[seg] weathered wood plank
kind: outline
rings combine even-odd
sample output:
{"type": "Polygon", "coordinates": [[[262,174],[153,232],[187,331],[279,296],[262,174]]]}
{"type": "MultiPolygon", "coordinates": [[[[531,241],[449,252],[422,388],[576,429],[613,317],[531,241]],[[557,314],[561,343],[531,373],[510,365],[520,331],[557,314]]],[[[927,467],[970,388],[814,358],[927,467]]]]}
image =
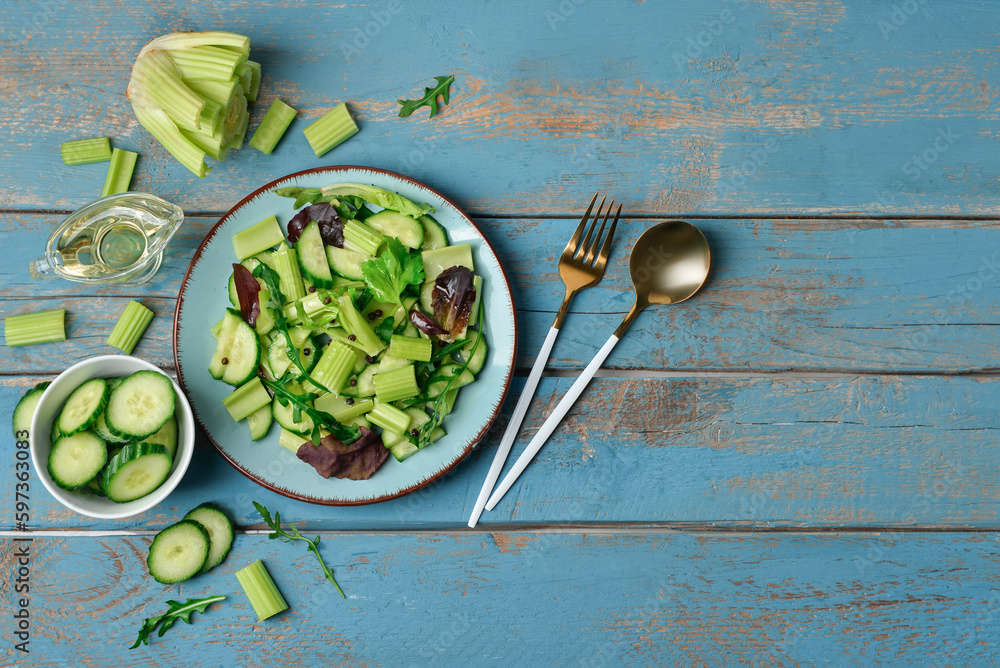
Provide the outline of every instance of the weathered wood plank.
{"type": "Polygon", "coordinates": [[[415,4],[384,0],[305,12],[289,11],[286,1],[195,4],[172,16],[146,3],[76,3],[72,12],[53,2],[6,3],[0,10],[0,110],[11,131],[0,137],[0,185],[4,207],[74,208],[98,195],[104,165],[67,168],[57,158],[63,140],[104,134],[142,155],[133,185],[177,201],[187,210],[224,211],[251,188],[282,174],[324,164],[362,164],[402,171],[424,180],[477,213],[570,213],[593,190],[610,190],[632,211],[654,213],[945,213],[994,215],[997,183],[996,26],[1000,6],[964,0],[942,8],[920,3],[900,7],[875,2],[795,4],[711,2],[616,4],[611,12],[603,3],[553,2],[415,4]],[[273,156],[245,150],[202,182],[192,178],[139,128],[124,96],[131,63],[143,42],[168,30],[223,27],[246,32],[264,69],[263,95],[252,116],[255,125],[276,95],[303,111],[273,156]],[[351,103],[363,132],[322,159],[314,157],[300,134],[303,127],[343,99],[351,103]],[[396,99],[418,95],[435,74],[456,74],[452,104],[433,120],[396,118],[396,99]]]}
{"type": "MultiPolygon", "coordinates": [[[[11,641],[2,648],[5,665],[16,660],[39,668],[87,665],[258,667],[289,663],[303,666],[500,665],[619,666],[763,665],[774,666],[861,665],[997,666],[998,569],[994,536],[978,534],[836,534],[802,535],[637,534],[615,535],[477,533],[473,534],[352,534],[326,536],[321,549],[349,598],[341,600],[305,550],[256,535],[238,537],[229,558],[216,569],[181,586],[162,586],[147,577],[144,560],[150,537],[36,538],[30,543],[30,655],[18,655],[11,641]],[[259,624],[233,574],[254,559],[263,560],[291,609],[259,624]],[[219,594],[228,598],[141,648],[129,651],[142,619],[165,611],[165,601],[219,594]]],[[[9,612],[17,611],[15,541],[5,537],[2,548],[4,598],[9,612]]]]}
{"type": "MultiPolygon", "coordinates": [[[[642,315],[606,363],[608,368],[670,370],[840,370],[844,371],[969,372],[996,368],[1000,299],[1000,230],[994,221],[909,220],[899,221],[715,219],[696,221],[707,234],[713,249],[713,267],[709,282],[697,298],[677,307],[657,307],[642,315]]],[[[8,215],[2,227],[7,257],[19,259],[0,264],[0,316],[39,309],[39,289],[44,288],[45,301],[65,305],[70,314],[70,342],[30,349],[0,348],[0,367],[28,373],[56,373],[81,358],[109,351],[103,343],[127,297],[141,296],[158,315],[136,353],[157,364],[172,366],[170,327],[176,294],[189,261],[214,219],[189,218],[170,248],[160,273],[151,283],[140,287],[89,288],[61,280],[31,282],[23,260],[39,253],[40,239],[53,224],[50,216],[8,215]]],[[[509,273],[519,317],[519,368],[530,368],[565,291],[556,271],[557,258],[578,221],[562,219],[478,219],[509,273]]],[[[577,295],[549,365],[554,369],[581,369],[632,305],[626,258],[635,240],[653,221],[634,219],[624,221],[613,260],[601,285],[577,295]]]]}
{"type": "MultiPolygon", "coordinates": [[[[858,376],[848,377],[601,378],[596,380],[498,508],[483,515],[484,526],[629,523],[811,527],[947,526],[998,528],[996,504],[1000,496],[1000,464],[996,455],[1000,378],[858,376]]],[[[318,529],[432,528],[464,527],[521,384],[519,379],[498,423],[478,450],[437,483],[403,498],[370,506],[331,509],[292,501],[260,488],[230,467],[207,443],[202,443],[185,479],[166,502],[144,514],[109,526],[157,530],[202,502],[215,501],[227,506],[238,523],[245,526],[261,522],[251,503],[256,499],[291,520],[318,529]]],[[[58,505],[34,478],[30,528],[108,528],[109,523],[86,519],[58,505]]],[[[520,451],[570,384],[571,379],[544,379],[515,451],[520,451]]],[[[0,382],[0,414],[9,415],[25,379],[0,382]]],[[[306,466],[284,450],[275,449],[275,467],[306,466]]],[[[14,507],[13,485],[0,486],[1,507],[14,507]]],[[[13,516],[5,516],[0,528],[13,528],[13,516]]]]}

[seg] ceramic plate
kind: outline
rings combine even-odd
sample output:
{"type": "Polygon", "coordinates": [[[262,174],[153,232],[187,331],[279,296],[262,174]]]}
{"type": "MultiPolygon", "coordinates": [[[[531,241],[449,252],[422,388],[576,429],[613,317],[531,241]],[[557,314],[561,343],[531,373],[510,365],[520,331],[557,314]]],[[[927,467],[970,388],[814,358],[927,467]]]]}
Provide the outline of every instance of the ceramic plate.
{"type": "Polygon", "coordinates": [[[510,383],[516,350],[515,314],[509,283],[492,247],[469,217],[436,191],[398,174],[370,168],[345,166],[320,168],[292,174],[261,187],[241,201],[212,228],[194,256],[180,289],[174,324],[174,348],[178,379],[189,399],[197,422],[217,449],[235,468],[264,487],[298,500],[325,505],[355,505],[385,501],[413,491],[437,479],[461,461],[483,437],[499,411],[510,383]],[[471,242],[476,272],[483,277],[488,358],[476,381],[461,390],[453,413],[444,422],[447,436],[401,463],[391,456],[370,479],[362,481],[325,479],[278,444],[278,426],[274,424],[267,438],[252,443],[246,424],[232,421],[221,401],[231,391],[230,387],[211,378],[207,369],[216,344],[209,331],[229,305],[227,284],[235,259],[231,241],[234,234],[274,214],[284,227],[294,213],[293,200],[272,194],[275,187],[319,187],[342,182],[375,185],[436,208],[434,216],[447,231],[451,244],[471,242]]]}

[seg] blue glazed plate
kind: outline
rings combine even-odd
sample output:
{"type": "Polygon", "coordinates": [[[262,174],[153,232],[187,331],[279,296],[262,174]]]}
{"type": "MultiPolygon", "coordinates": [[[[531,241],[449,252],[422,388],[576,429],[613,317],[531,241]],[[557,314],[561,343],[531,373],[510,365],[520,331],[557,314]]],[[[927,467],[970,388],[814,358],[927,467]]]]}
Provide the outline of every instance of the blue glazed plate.
{"type": "Polygon", "coordinates": [[[174,323],[174,354],[179,383],[188,397],[196,420],[212,443],[235,468],[260,485],[291,498],[322,505],[357,505],[379,502],[402,496],[434,481],[460,462],[480,441],[499,412],[510,383],[516,352],[515,314],[509,282],[492,247],[472,220],[439,193],[417,182],[394,173],[365,167],[339,166],[307,170],[270,182],[245,198],[214,225],[195,254],[180,289],[174,323]],[[211,378],[207,369],[216,344],[209,331],[229,305],[227,285],[234,260],[232,235],[274,214],[283,227],[294,213],[293,200],[272,194],[278,187],[321,187],[337,183],[364,183],[394,191],[414,201],[433,205],[435,218],[447,230],[451,244],[471,242],[477,274],[483,276],[488,359],[474,383],[461,389],[454,411],[443,422],[448,435],[401,463],[392,457],[368,480],[358,481],[322,478],[309,466],[278,444],[278,426],[274,424],[267,438],[252,442],[246,424],[234,422],[221,402],[231,388],[211,378]]]}

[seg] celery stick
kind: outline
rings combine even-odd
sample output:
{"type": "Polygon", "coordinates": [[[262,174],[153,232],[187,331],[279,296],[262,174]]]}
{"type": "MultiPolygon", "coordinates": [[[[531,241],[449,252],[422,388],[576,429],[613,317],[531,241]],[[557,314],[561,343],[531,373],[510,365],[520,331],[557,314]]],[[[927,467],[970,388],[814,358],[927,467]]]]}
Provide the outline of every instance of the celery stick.
{"type": "Polygon", "coordinates": [[[368,413],[367,417],[371,423],[384,428],[394,433],[404,435],[411,422],[411,417],[405,412],[388,404],[382,403],[378,403],[373,410],[368,413]]]}
{"type": "Polygon", "coordinates": [[[138,154],[134,152],[121,149],[114,147],[112,154],[101,197],[128,192],[138,154]]]}
{"type": "Polygon", "coordinates": [[[201,79],[210,79],[226,81],[233,77],[238,67],[245,62],[246,56],[230,50],[213,46],[197,46],[189,48],[168,50],[167,53],[181,74],[182,78],[194,80],[201,79]]]}
{"type": "Polygon", "coordinates": [[[232,241],[235,253],[240,261],[271,248],[285,240],[284,234],[275,216],[272,215],[266,219],[250,227],[235,234],[232,241]]]}
{"type": "MultiPolygon", "coordinates": [[[[282,427],[279,434],[279,445],[293,453],[296,453],[301,445],[308,440],[308,439],[300,434],[293,432],[282,427]]],[[[324,395],[328,397],[332,395],[324,395]]]]}
{"type": "Polygon", "coordinates": [[[112,155],[109,138],[105,137],[64,142],[61,146],[61,156],[65,165],[75,165],[106,161],[110,159],[112,155]]]}
{"type": "Polygon", "coordinates": [[[357,359],[356,355],[350,347],[339,342],[331,341],[327,346],[310,375],[314,382],[334,393],[339,392],[352,372],[357,359]]]}
{"type": "Polygon", "coordinates": [[[261,64],[248,60],[238,68],[237,73],[241,80],[246,98],[251,102],[255,102],[258,96],[261,76],[261,64]],[[249,75],[249,82],[247,82],[247,75],[249,75]]]}
{"type": "Polygon", "coordinates": [[[185,80],[184,82],[187,87],[198,96],[215,102],[223,106],[227,106],[229,102],[236,94],[236,89],[240,84],[240,79],[235,76],[226,81],[204,79],[194,80],[185,80]]]}
{"type": "Polygon", "coordinates": [[[273,257],[275,261],[274,271],[279,275],[279,286],[285,301],[300,300],[306,293],[295,249],[289,247],[282,241],[273,257]]]}
{"type": "Polygon", "coordinates": [[[245,57],[249,54],[250,44],[249,37],[234,33],[221,31],[207,31],[203,32],[177,32],[164,35],[154,39],[147,43],[140,52],[140,57],[153,50],[172,49],[182,49],[207,45],[231,49],[245,57]]]}
{"type": "Polygon", "coordinates": [[[373,374],[373,381],[375,385],[377,399],[384,404],[413,397],[420,393],[415,376],[415,368],[413,364],[409,364],[403,367],[389,371],[373,374]]]}
{"type": "Polygon", "coordinates": [[[356,337],[356,344],[369,355],[376,355],[386,347],[385,343],[376,335],[366,320],[357,310],[349,293],[338,298],[340,313],[339,322],[348,332],[356,337]]]}
{"type": "Polygon", "coordinates": [[[429,339],[397,335],[392,335],[387,353],[390,356],[425,362],[430,362],[432,355],[433,342],[429,339]]]}
{"type": "Polygon", "coordinates": [[[369,412],[374,408],[374,402],[370,399],[345,397],[334,394],[324,394],[314,399],[314,408],[329,414],[341,423],[369,412]],[[347,403],[347,399],[351,399],[351,404],[347,403]]]}
{"type": "Polygon", "coordinates": [[[150,132],[181,164],[200,178],[204,178],[211,170],[205,163],[206,151],[201,148],[182,132],[171,120],[163,110],[154,108],[146,108],[133,104],[133,110],[137,118],[146,130],[150,132]]]}
{"type": "Polygon", "coordinates": [[[8,316],[4,323],[5,342],[7,346],[11,347],[44,343],[65,340],[65,309],[57,309],[27,314],[8,316]]]}
{"type": "Polygon", "coordinates": [[[140,303],[130,299],[111,333],[106,344],[121,350],[126,354],[131,354],[139,340],[147,328],[154,316],[153,312],[140,303]]]}
{"type": "Polygon", "coordinates": [[[158,107],[176,124],[187,129],[194,130],[199,129],[199,118],[206,102],[190,90],[182,81],[180,72],[166,53],[154,51],[139,59],[133,66],[128,92],[134,107],[158,107]]]}
{"type": "Polygon", "coordinates": [[[348,220],[343,223],[344,248],[369,256],[375,256],[384,239],[383,235],[364,223],[356,220],[348,220]]]}
{"type": "Polygon", "coordinates": [[[254,376],[251,380],[238,388],[224,398],[222,402],[234,420],[238,421],[243,419],[260,408],[271,403],[271,398],[261,382],[259,376],[254,376]]]}
{"type": "Polygon", "coordinates": [[[345,103],[341,103],[308,126],[303,131],[316,156],[320,157],[330,150],[358,132],[358,128],[345,103]]]}
{"type": "Polygon", "coordinates": [[[262,562],[258,560],[244,568],[235,572],[236,576],[259,620],[263,621],[287,609],[288,605],[272,580],[262,562]]]}
{"type": "Polygon", "coordinates": [[[275,99],[250,141],[249,146],[257,149],[267,155],[271,154],[276,145],[281,138],[296,115],[297,111],[283,102],[279,99],[275,99]]]}

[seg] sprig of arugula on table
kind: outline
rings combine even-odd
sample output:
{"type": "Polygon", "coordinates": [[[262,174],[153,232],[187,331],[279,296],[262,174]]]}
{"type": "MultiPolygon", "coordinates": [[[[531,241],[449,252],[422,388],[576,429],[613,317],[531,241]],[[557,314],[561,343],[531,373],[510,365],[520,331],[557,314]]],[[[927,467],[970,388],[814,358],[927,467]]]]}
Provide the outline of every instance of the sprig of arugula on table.
{"type": "Polygon", "coordinates": [[[401,106],[399,113],[399,117],[407,117],[424,105],[430,108],[429,118],[433,118],[438,109],[438,95],[442,99],[441,106],[449,104],[450,85],[454,82],[454,75],[448,76],[436,76],[437,85],[425,88],[424,96],[416,100],[396,100],[401,106]]]}
{"type": "Polygon", "coordinates": [[[158,629],[157,637],[161,637],[179,620],[192,624],[191,615],[195,612],[204,613],[207,607],[213,603],[220,602],[226,598],[223,594],[199,599],[190,599],[183,603],[173,600],[168,600],[168,610],[165,614],[155,617],[145,619],[135,642],[129,649],[137,648],[142,644],[149,645],[149,636],[158,629]]]}
{"type": "Polygon", "coordinates": [[[289,524],[290,534],[281,527],[280,513],[275,511],[273,519],[269,510],[261,504],[255,501],[253,504],[258,512],[273,532],[268,535],[269,539],[281,538],[284,542],[303,541],[307,543],[307,549],[315,555],[320,564],[326,579],[333,583],[342,597],[346,599],[346,596],[336,581],[332,572],[325,563],[317,547],[322,537],[317,536],[312,540],[302,535],[295,525],[289,524]]]}

